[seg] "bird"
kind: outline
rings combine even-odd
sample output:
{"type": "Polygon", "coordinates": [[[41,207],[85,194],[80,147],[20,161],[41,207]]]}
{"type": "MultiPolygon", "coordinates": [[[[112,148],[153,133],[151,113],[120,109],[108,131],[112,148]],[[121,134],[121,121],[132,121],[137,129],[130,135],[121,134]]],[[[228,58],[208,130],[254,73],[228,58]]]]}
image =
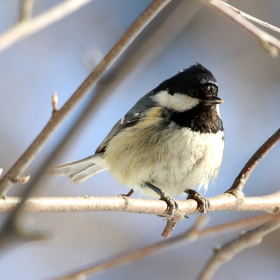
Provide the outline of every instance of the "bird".
{"type": "Polygon", "coordinates": [[[159,197],[167,203],[167,212],[170,218],[179,206],[173,197],[188,194],[187,199],[195,199],[197,203],[197,210],[202,213],[207,212],[209,205],[208,200],[194,189],[203,187],[206,191],[210,182],[217,177],[222,161],[224,149],[224,127],[219,111],[219,104],[224,101],[218,97],[218,84],[212,73],[201,64],[198,63],[180,71],[172,77],[164,81],[141,98],[113,127],[109,133],[98,147],[93,155],[83,159],[65,164],[52,167],[47,171],[47,175],[66,176],[75,184],[81,183],[96,174],[105,170],[109,170],[110,174],[121,184],[131,189],[129,196],[136,190],[145,195],[153,197],[159,197]]]}

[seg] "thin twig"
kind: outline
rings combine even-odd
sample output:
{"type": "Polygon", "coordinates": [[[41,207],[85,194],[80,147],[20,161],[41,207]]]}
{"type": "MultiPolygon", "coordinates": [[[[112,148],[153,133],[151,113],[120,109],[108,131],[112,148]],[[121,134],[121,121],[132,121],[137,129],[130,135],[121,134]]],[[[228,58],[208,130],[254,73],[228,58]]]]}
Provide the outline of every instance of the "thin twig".
{"type": "Polygon", "coordinates": [[[225,263],[229,261],[235,256],[246,249],[260,244],[265,236],[270,233],[280,228],[280,218],[279,217],[272,219],[253,230],[247,232],[236,239],[228,243],[223,246],[218,250],[216,250],[214,256],[210,260],[200,275],[197,279],[200,280],[210,280],[214,275],[219,268],[225,263]]]}
{"type": "Polygon", "coordinates": [[[268,220],[272,215],[262,215],[224,224],[203,229],[199,229],[201,220],[198,220],[192,229],[188,231],[160,242],[156,243],[134,251],[124,252],[105,260],[89,264],[79,268],[73,269],[74,272],[70,273],[64,273],[64,276],[56,277],[51,277],[51,279],[61,280],[72,279],[78,279],[79,276],[87,276],[100,273],[109,269],[119,266],[134,262],[139,260],[145,258],[164,252],[168,250],[183,246],[189,243],[194,241],[199,238],[224,232],[229,231],[231,232],[250,227],[255,226],[259,224],[268,220]]]}
{"type": "Polygon", "coordinates": [[[240,16],[255,22],[259,24],[276,32],[280,33],[280,28],[274,26],[268,23],[258,19],[240,10],[225,2],[221,1],[220,2],[233,10],[239,14],[240,16]]]}
{"type": "Polygon", "coordinates": [[[6,49],[17,42],[37,32],[58,21],[72,13],[76,11],[83,6],[93,0],[67,0],[46,12],[32,19],[25,21],[21,21],[9,30],[1,35],[0,36],[0,52],[6,49]]]}
{"type": "MultiPolygon", "coordinates": [[[[166,215],[166,202],[159,200],[152,200],[133,198],[128,198],[124,199],[122,196],[110,197],[97,197],[87,196],[85,197],[38,197],[28,198],[24,207],[24,211],[31,213],[83,212],[96,211],[100,211],[105,212],[110,211],[134,213],[162,215],[166,215]]],[[[242,205],[237,204],[235,199],[232,195],[226,194],[210,198],[209,199],[210,204],[209,208],[209,212],[228,211],[263,211],[274,214],[280,213],[279,204],[280,206],[280,192],[277,192],[270,195],[259,197],[246,197],[242,205]]],[[[193,200],[187,200],[177,201],[179,208],[174,215],[184,215],[197,213],[197,203],[193,200]]],[[[4,199],[0,199],[0,213],[8,213],[13,211],[21,202],[21,198],[15,197],[7,197],[4,199]]]]}
{"type": "Polygon", "coordinates": [[[227,193],[235,193],[242,192],[243,189],[248,179],[257,165],[265,156],[280,140],[280,128],[254,153],[254,154],[246,164],[239,174],[236,178],[233,184],[229,190],[227,190],[227,193]]]}
{"type": "Polygon", "coordinates": [[[20,20],[18,21],[22,22],[27,21],[31,19],[32,12],[35,1],[36,0],[22,0],[21,13],[20,20]]]}
{"type": "Polygon", "coordinates": [[[186,216],[181,215],[180,217],[175,220],[173,216],[172,219],[168,219],[166,223],[166,225],[161,235],[163,237],[168,238],[171,234],[175,227],[178,222],[182,221],[185,217],[186,216]]]}
{"type": "Polygon", "coordinates": [[[101,77],[130,44],[137,36],[148,24],[171,0],[154,0],[148,7],[138,18],[125,34],[113,48],[92,72],[60,110],[53,114],[51,119],[40,134],[3,178],[0,182],[0,196],[4,197],[9,189],[12,185],[12,179],[19,177],[21,173],[25,170],[55,131],[75,107],[98,81],[101,77]]]}
{"type": "Polygon", "coordinates": [[[156,243],[135,251],[131,252],[125,252],[114,257],[110,260],[106,260],[97,264],[91,264],[87,265],[87,268],[82,268],[75,269],[75,272],[68,274],[64,276],[51,278],[57,280],[62,280],[79,279],[82,277],[84,277],[104,271],[106,271],[111,268],[114,267],[127,264],[159,253],[167,249],[176,243],[183,240],[194,240],[197,235],[200,226],[204,219],[197,219],[195,223],[192,228],[182,234],[172,238],[168,239],[165,241],[156,243]]]}
{"type": "Polygon", "coordinates": [[[258,40],[259,40],[262,46],[272,57],[276,57],[278,55],[278,51],[280,48],[280,41],[276,38],[272,36],[264,31],[260,29],[250,22],[244,18],[242,17],[230,8],[225,6],[221,1],[217,0],[202,0],[205,4],[237,23],[246,30],[258,40]]]}

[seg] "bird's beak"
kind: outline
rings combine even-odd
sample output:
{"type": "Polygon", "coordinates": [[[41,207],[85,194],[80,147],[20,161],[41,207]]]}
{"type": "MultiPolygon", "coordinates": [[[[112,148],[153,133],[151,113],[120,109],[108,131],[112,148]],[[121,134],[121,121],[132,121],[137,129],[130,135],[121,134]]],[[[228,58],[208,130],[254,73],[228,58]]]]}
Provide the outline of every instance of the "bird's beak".
{"type": "Polygon", "coordinates": [[[217,97],[213,96],[211,98],[203,100],[201,101],[206,105],[212,105],[219,104],[224,102],[223,100],[217,97]]]}

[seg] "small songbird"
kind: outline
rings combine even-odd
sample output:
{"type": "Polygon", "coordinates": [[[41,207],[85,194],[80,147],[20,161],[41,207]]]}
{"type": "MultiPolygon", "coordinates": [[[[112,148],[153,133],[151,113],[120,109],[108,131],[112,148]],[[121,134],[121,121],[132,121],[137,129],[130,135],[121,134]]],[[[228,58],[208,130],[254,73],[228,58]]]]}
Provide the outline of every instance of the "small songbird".
{"type": "Polygon", "coordinates": [[[158,86],[140,99],[128,112],[123,118],[118,121],[97,149],[94,155],[74,162],[53,167],[48,170],[48,175],[66,176],[74,183],[81,183],[95,174],[108,169],[111,174],[117,181],[133,190],[137,190],[148,196],[159,195],[168,205],[168,213],[172,216],[177,204],[171,196],[176,196],[187,193],[189,198],[195,199],[198,204],[198,210],[204,213],[208,207],[208,201],[193,189],[197,187],[203,187],[207,189],[210,180],[217,176],[222,160],[224,148],[224,131],[222,121],[219,114],[219,104],[224,101],[217,97],[218,91],[217,82],[212,73],[200,64],[196,64],[187,69],[182,70],[174,76],[164,81],[158,86]]]}

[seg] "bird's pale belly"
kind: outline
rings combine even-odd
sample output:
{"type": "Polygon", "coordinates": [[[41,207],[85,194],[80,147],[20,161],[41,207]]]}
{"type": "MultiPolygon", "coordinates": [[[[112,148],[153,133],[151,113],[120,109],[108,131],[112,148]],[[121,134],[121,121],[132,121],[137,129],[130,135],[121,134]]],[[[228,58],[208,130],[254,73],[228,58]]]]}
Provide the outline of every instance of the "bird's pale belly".
{"type": "Polygon", "coordinates": [[[187,128],[182,128],[178,130],[172,129],[172,126],[161,131],[153,131],[153,126],[141,130],[141,127],[128,129],[126,132],[115,136],[110,142],[105,153],[105,157],[111,174],[123,185],[140,191],[144,194],[150,196],[157,196],[154,191],[142,186],[144,182],[148,182],[165,191],[171,196],[175,196],[183,194],[185,190],[194,188],[197,186],[207,188],[210,179],[216,177],[220,167],[222,159],[224,147],[223,132],[221,131],[215,134],[194,132],[187,128]]]}

